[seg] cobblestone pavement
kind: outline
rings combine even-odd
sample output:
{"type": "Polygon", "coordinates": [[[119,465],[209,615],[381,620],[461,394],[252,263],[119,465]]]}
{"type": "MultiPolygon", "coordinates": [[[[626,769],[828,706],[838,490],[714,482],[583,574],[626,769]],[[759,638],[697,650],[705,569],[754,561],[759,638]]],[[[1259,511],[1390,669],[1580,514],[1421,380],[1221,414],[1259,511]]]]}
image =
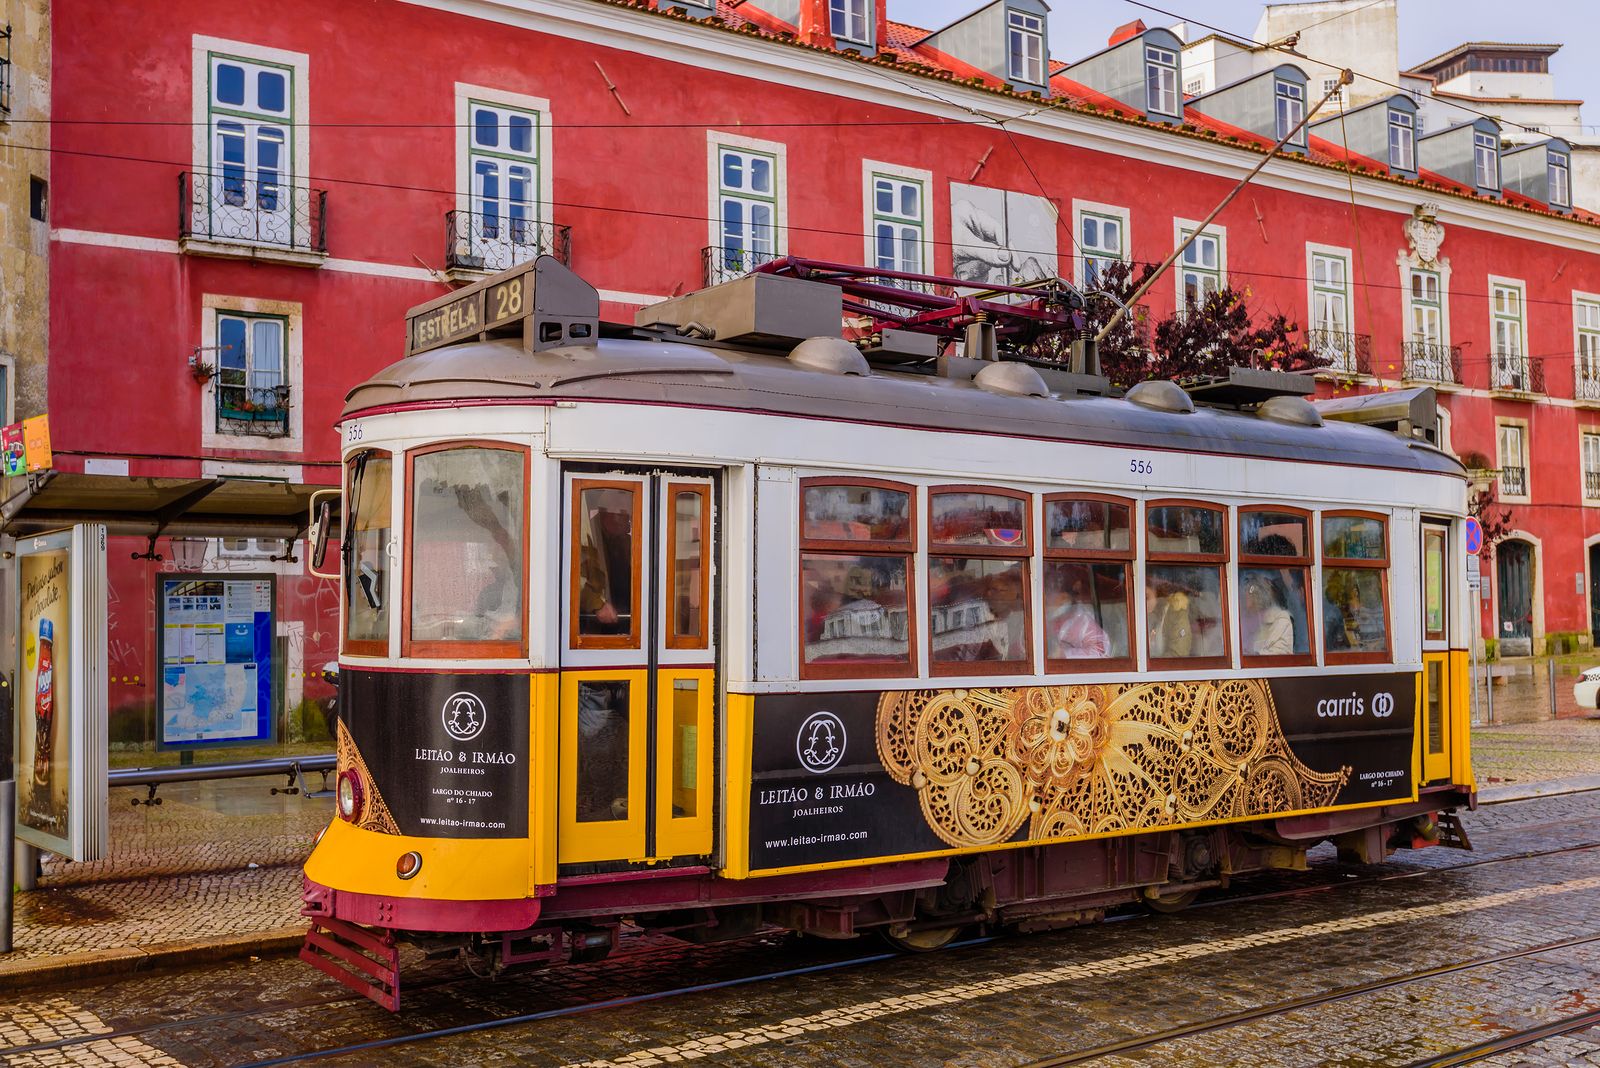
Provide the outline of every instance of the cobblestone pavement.
{"type": "MultiPolygon", "coordinates": [[[[1171,918],[1142,916],[1050,934],[988,941],[923,956],[876,958],[872,943],[819,944],[775,938],[717,948],[656,941],[634,957],[484,982],[465,976],[453,962],[407,959],[406,1012],[393,1017],[291,959],[219,964],[39,991],[0,1006],[0,1063],[234,1065],[413,1035],[417,1032],[644,995],[668,996],[480,1031],[348,1052],[328,1064],[540,1064],[643,1065],[687,1059],[714,1065],[1001,1066],[1099,1047],[1281,1002],[1512,952],[1537,952],[1169,1039],[1095,1060],[1097,1064],[1401,1065],[1600,1005],[1600,803],[1600,791],[1496,805],[1466,817],[1476,853],[1431,848],[1366,869],[1338,865],[1324,848],[1308,871],[1241,880],[1220,899],[1171,918]],[[749,984],[685,994],[684,987],[754,978],[749,984]]],[[[1486,1062],[1501,1065],[1600,1065],[1600,1031],[1590,1030],[1542,1042],[1486,1062]]]]}
{"type": "Polygon", "coordinates": [[[1530,783],[1600,772],[1600,719],[1579,718],[1491,726],[1479,725],[1472,729],[1472,757],[1474,771],[1480,788],[1503,783],[1530,783]]]}

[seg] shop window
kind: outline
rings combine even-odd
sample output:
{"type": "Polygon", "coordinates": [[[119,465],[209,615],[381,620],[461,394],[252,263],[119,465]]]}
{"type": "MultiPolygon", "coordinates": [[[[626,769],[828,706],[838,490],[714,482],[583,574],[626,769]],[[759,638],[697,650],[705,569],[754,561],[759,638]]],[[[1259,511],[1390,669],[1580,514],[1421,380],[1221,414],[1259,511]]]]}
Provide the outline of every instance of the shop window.
{"type": "MultiPolygon", "coordinates": [[[[343,567],[345,611],[345,651],[351,655],[388,656],[390,592],[388,545],[393,535],[392,500],[392,456],[387,451],[367,450],[356,454],[347,463],[346,499],[348,506],[343,537],[343,567]]],[[[222,539],[225,551],[230,539],[222,539]]]]}
{"type": "Polygon", "coordinates": [[[1045,655],[1049,672],[1131,669],[1134,663],[1130,570],[1134,553],[1130,535],[1132,502],[1115,498],[1055,495],[1044,500],[1044,598],[1045,655]]]}
{"type": "Polygon", "coordinates": [[[1244,665],[1267,666],[1314,663],[1310,625],[1310,567],[1312,560],[1309,517],[1306,513],[1278,508],[1249,508],[1239,512],[1239,579],[1241,594],[1240,645],[1244,665]]]}
{"type": "Polygon", "coordinates": [[[1389,659],[1387,572],[1389,564],[1386,520],[1381,516],[1353,513],[1324,513],[1322,522],[1323,642],[1328,662],[1379,662],[1389,659]]]}
{"type": "Polygon", "coordinates": [[[408,535],[406,539],[407,587],[404,655],[462,658],[520,657],[526,655],[527,449],[495,443],[449,443],[408,453],[409,482],[408,535]]]}
{"type": "Polygon", "coordinates": [[[913,674],[911,593],[915,539],[913,524],[914,489],[901,484],[871,480],[806,479],[802,484],[801,500],[800,605],[802,644],[801,672],[804,677],[896,677],[913,674]]]}
{"type": "Polygon", "coordinates": [[[986,488],[946,487],[930,493],[929,546],[929,630],[931,671],[935,675],[1025,673],[1032,667],[1028,564],[1031,523],[1029,495],[986,488]]]}
{"type": "Polygon", "coordinates": [[[1227,548],[1225,508],[1217,505],[1186,502],[1152,502],[1146,509],[1146,568],[1145,589],[1147,648],[1151,666],[1168,668],[1229,667],[1225,604],[1227,548]]]}

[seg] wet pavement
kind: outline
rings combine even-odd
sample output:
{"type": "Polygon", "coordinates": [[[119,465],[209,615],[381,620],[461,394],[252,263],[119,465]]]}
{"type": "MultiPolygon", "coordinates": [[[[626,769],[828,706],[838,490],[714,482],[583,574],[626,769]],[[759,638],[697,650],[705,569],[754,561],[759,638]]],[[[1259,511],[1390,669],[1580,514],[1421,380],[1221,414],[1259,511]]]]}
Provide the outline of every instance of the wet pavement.
{"type": "MultiPolygon", "coordinates": [[[[1327,848],[1316,851],[1310,871],[1250,878],[1181,915],[1157,918],[1131,912],[1118,921],[1042,935],[999,939],[911,957],[883,956],[873,942],[817,943],[775,937],[719,947],[684,946],[656,937],[634,955],[595,964],[479,981],[453,962],[408,958],[404,1014],[390,1015],[292,959],[214,964],[33,992],[0,1009],[0,1064],[240,1065],[344,1049],[321,1062],[340,1065],[645,1064],[1011,1066],[1076,1053],[1102,1064],[1403,1065],[1595,1008],[1600,976],[1600,790],[1489,806],[1465,818],[1477,851],[1423,849],[1371,867],[1340,866],[1327,848]],[[570,1015],[519,1021],[526,1014],[585,1008],[570,1015]]],[[[1591,1027],[1482,1062],[1503,1065],[1600,1065],[1600,1032],[1591,1027]]]]}
{"type": "Polygon", "coordinates": [[[1480,662],[1476,667],[1472,714],[1474,725],[1528,723],[1560,718],[1596,716],[1596,709],[1577,707],[1572,688],[1582,671],[1600,664],[1600,653],[1549,659],[1528,659],[1500,661],[1486,665],[1480,662]],[[1553,662],[1555,684],[1552,692],[1550,667],[1553,662]],[[1494,680],[1491,693],[1489,678],[1494,680]]]}

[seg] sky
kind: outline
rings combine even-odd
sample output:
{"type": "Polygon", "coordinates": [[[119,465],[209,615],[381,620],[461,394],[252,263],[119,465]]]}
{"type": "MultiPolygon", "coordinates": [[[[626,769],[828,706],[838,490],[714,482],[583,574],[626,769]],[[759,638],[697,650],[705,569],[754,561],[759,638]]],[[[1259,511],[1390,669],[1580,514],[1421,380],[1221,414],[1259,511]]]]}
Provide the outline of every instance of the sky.
{"type": "MultiPolygon", "coordinates": [[[[1600,48],[1593,43],[1600,20],[1600,6],[1593,0],[1528,0],[1509,6],[1502,0],[1398,0],[1400,67],[1412,66],[1469,40],[1513,42],[1563,43],[1565,47],[1550,60],[1558,96],[1585,100],[1584,119],[1593,133],[1600,117],[1600,48]]],[[[1052,58],[1071,62],[1100,50],[1116,26],[1140,18],[1149,26],[1167,26],[1179,20],[1124,0],[1051,0],[1050,39],[1052,58]]],[[[1265,6],[1258,0],[1150,0],[1156,6],[1248,39],[1265,6]]],[[[889,18],[935,29],[982,5],[985,0],[888,0],[889,18]]]]}

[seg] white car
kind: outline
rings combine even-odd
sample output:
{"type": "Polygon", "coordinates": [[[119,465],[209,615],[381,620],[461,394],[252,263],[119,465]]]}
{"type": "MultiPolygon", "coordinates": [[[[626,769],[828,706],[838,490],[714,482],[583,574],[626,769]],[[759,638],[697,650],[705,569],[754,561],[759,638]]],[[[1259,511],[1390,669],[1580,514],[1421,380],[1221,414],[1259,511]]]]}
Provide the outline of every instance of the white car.
{"type": "Polygon", "coordinates": [[[1574,697],[1579,707],[1583,709],[1600,709],[1600,667],[1595,667],[1582,672],[1574,685],[1574,697]]]}

